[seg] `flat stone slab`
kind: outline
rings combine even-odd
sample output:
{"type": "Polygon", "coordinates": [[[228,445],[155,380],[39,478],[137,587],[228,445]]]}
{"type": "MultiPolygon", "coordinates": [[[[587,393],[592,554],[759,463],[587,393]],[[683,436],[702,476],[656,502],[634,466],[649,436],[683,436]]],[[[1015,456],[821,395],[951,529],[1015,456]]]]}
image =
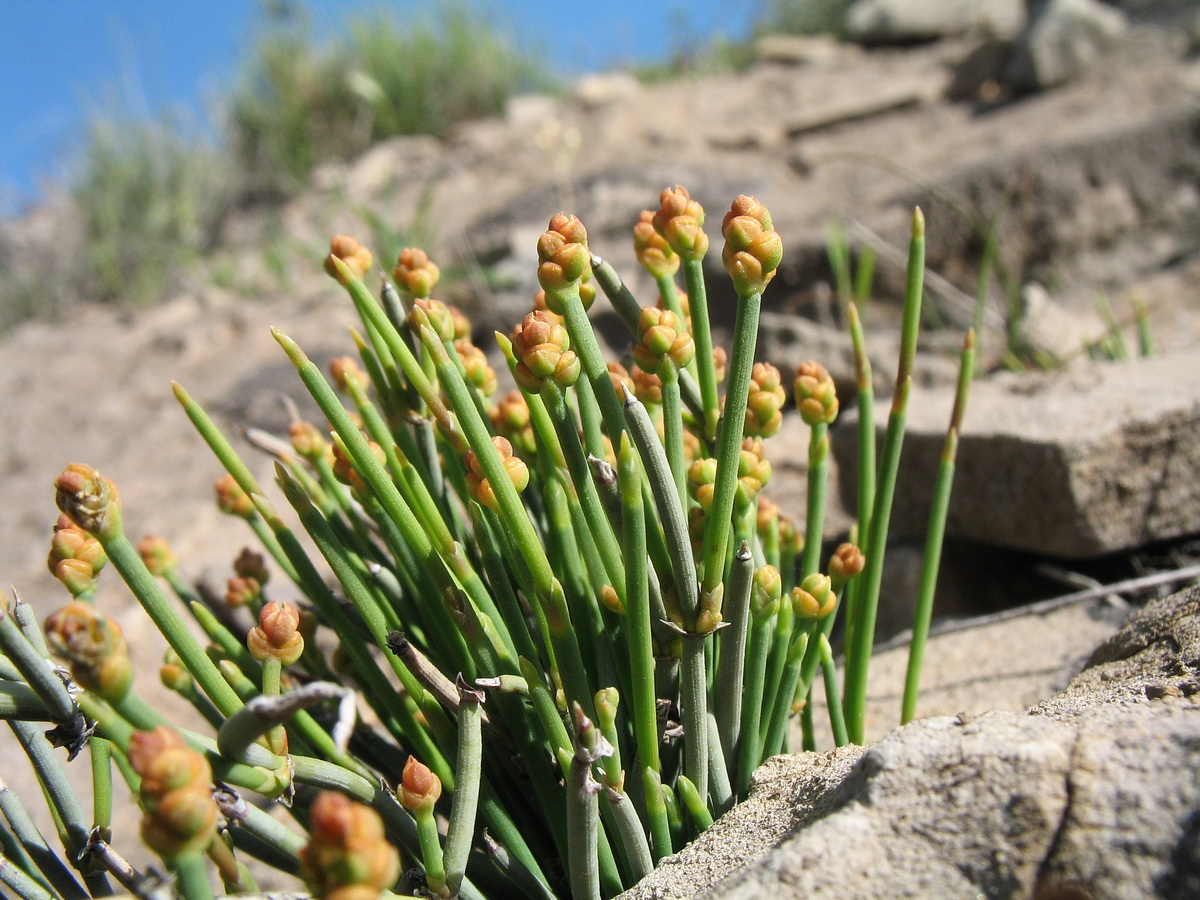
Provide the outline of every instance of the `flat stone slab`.
{"type": "MultiPolygon", "coordinates": [[[[1085,365],[1061,371],[1015,375],[1006,372],[973,385],[962,433],[946,537],[1073,559],[1090,558],[1200,532],[1200,369],[1194,350],[1120,362],[1085,365]]],[[[927,529],[931,488],[939,461],[953,399],[950,388],[914,388],[890,529],[897,536],[922,537],[927,529]]],[[[856,443],[853,411],[832,431],[833,449],[840,466],[844,506],[854,508],[856,443]]],[[[877,426],[881,440],[890,404],[877,402],[877,426]]]]}

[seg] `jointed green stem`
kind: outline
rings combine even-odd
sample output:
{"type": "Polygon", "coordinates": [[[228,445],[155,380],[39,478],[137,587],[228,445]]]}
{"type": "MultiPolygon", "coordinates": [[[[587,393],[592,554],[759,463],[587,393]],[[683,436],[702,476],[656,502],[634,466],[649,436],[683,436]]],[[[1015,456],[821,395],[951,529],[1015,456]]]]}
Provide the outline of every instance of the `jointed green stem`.
{"type": "Polygon", "coordinates": [[[456,894],[465,875],[468,856],[473,841],[481,778],[483,748],[481,722],[482,718],[482,694],[470,689],[465,689],[460,682],[459,692],[460,698],[458,721],[459,737],[455,771],[457,780],[443,855],[447,886],[452,896],[456,894]]]}
{"type": "Polygon", "coordinates": [[[853,645],[847,647],[847,664],[844,705],[848,735],[853,743],[863,742],[868,672],[882,575],[884,551],[903,438],[920,315],[924,269],[924,221],[919,208],[914,215],[908,265],[907,284],[901,335],[901,350],[895,390],[885,438],[877,490],[865,552],[866,560],[853,628],[853,645]]]}
{"type": "Polygon", "coordinates": [[[967,395],[974,368],[974,331],[968,331],[962,351],[955,403],[943,450],[932,502],[909,654],[901,716],[901,725],[911,721],[915,715],[923,657],[931,620],[938,571],[955,468],[960,428],[965,410],[967,395]]]}
{"type": "MultiPolygon", "coordinates": [[[[717,391],[711,331],[710,327],[702,259],[683,260],[682,266],[691,315],[692,331],[696,346],[695,360],[703,408],[707,419],[702,424],[706,439],[711,440],[716,433],[720,407],[717,391]]],[[[727,394],[727,398],[734,396],[731,382],[727,394]]],[[[741,301],[745,298],[739,298],[738,316],[741,317],[741,301]]],[[[757,313],[753,330],[757,331],[757,313]]],[[[735,325],[735,346],[738,332],[735,325]]],[[[744,417],[744,407],[740,415],[744,417]]]]}

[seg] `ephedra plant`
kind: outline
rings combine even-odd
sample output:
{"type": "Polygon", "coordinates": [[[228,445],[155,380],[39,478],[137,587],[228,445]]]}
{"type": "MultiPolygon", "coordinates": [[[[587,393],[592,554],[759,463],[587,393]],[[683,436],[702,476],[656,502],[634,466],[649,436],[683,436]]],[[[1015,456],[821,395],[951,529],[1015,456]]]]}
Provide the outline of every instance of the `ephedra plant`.
{"type": "MultiPolygon", "coordinates": [[[[789,721],[801,709],[805,744],[812,742],[811,691],[820,674],[837,742],[862,741],[867,670],[917,333],[923,266],[923,219],[914,215],[899,367],[886,436],[876,461],[871,372],[856,311],[848,308],[858,363],[861,446],[857,539],[821,559],[829,432],[840,408],[832,379],[815,361],[788,375],[754,360],[760,302],[784,252],[768,211],[751,197],[737,197],[721,225],[723,261],[738,299],[731,347],[713,345],[702,265],[708,246],[704,212],[683,188],[669,188],[633,228],[637,256],[659,285],[657,303],[641,306],[610,266],[592,253],[579,220],[558,214],[538,241],[540,295],[511,335],[495,337],[518,388],[495,400],[497,377],[460,316],[434,298],[439,270],[421,250],[405,250],[377,296],[365,284],[373,255],[350,237],[335,238],[325,266],[358,309],[357,356],[334,360],[328,377],[287,334],[274,335],[329,425],[294,420],[287,440],[256,439],[276,454],[275,486],[260,485],[224,435],[181,385],[174,394],[223,467],[217,502],[255,531],[264,553],[243,552],[226,596],[255,614],[253,629],[195,597],[163,540],[129,540],[116,487],[87,465],[71,464],[56,481],[59,517],[50,565],[74,598],[39,626],[24,603],[0,617],[0,707],[41,778],[65,850],[52,851],[13,792],[0,789],[0,881],[23,900],[67,900],[110,893],[113,878],[135,895],[149,896],[151,881],[127,865],[119,849],[135,838],[111,830],[114,771],[141,800],[141,839],[164,860],[186,900],[257,891],[256,876],[273,868],[302,877],[317,897],[610,897],[633,884],[747,794],[755,767],[789,746],[789,721]],[[104,564],[115,569],[171,646],[160,676],[196,713],[169,721],[142,698],[120,629],[92,600],[104,564]],[[784,416],[788,384],[808,433],[808,499],[799,529],[762,493],[772,474],[765,448],[784,416]],[[600,288],[630,331],[629,368],[604,358],[586,312],[600,288]],[[64,782],[64,765],[92,765],[91,815],[64,782]],[[846,618],[844,689],[828,641],[837,616],[846,618]],[[265,588],[272,569],[290,582],[265,588]]],[[[944,516],[967,377],[953,417],[935,507],[944,516]]],[[[918,630],[927,627],[941,528],[935,517],[918,630]]],[[[973,369],[969,336],[962,371],[973,369]]]]}

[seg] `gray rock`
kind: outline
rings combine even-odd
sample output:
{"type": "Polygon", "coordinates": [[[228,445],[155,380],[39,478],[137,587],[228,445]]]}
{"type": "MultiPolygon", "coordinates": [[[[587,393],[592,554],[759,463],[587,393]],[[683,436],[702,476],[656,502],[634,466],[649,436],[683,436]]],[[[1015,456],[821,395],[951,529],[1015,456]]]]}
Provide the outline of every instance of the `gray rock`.
{"type": "Polygon", "coordinates": [[[1200,706],[1195,697],[1200,658],[1200,588],[1155,603],[1127,623],[1064,694],[1027,714],[1001,712],[920,720],[895,731],[864,752],[855,748],[771,760],[752,797],[623,898],[858,898],[1046,897],[1188,898],[1200,891],[1200,777],[1200,706]],[[1139,648],[1122,671],[1096,672],[1108,657],[1139,648]],[[764,854],[780,828],[791,828],[790,836],[764,854]],[[739,869],[722,878],[725,866],[740,859],[739,869]],[[1127,699],[1116,700],[1117,683],[1127,699]]]}
{"type": "MultiPolygon", "coordinates": [[[[1020,376],[1004,373],[973,386],[961,441],[947,528],[947,536],[1067,558],[1088,558],[1200,531],[1200,370],[1193,354],[1183,353],[1020,376]]],[[[913,390],[891,526],[895,535],[921,536],[927,527],[929,494],[944,440],[952,398],[949,390],[913,390]]],[[[852,410],[832,433],[834,454],[839,461],[844,505],[853,508],[856,443],[852,410]]],[[[877,424],[882,435],[889,404],[877,403],[877,424]]]]}
{"type": "Polygon", "coordinates": [[[846,26],[852,40],[874,44],[901,43],[974,33],[1003,38],[1015,36],[1025,26],[1025,6],[1022,0],[858,0],[847,12],[846,26]]]}
{"type": "Polygon", "coordinates": [[[1028,28],[1021,36],[1008,68],[1008,79],[1018,89],[1037,90],[1065,83],[1078,77],[1100,60],[1116,43],[1126,30],[1127,21],[1120,11],[1098,0],[1044,0],[1034,6],[1028,28]]]}

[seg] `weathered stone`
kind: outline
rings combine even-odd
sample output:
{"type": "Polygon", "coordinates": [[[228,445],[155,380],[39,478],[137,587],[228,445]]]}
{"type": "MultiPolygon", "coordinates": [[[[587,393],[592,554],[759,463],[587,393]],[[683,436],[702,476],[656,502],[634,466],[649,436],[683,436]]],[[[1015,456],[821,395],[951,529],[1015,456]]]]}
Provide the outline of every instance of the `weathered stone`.
{"type": "Polygon", "coordinates": [[[1025,714],[999,712],[920,720],[895,731],[864,752],[854,748],[771,760],[751,799],[728,816],[622,898],[857,898],[1047,897],[1190,898],[1200,889],[1200,833],[1200,705],[1195,696],[1200,663],[1200,588],[1153,603],[1105,644],[1068,692],[1025,714]],[[1114,655],[1136,660],[1121,671],[1093,672],[1114,655]],[[790,829],[790,837],[764,853],[781,829],[790,829]],[[731,863],[739,869],[722,877],[731,863]]]}
{"type": "Polygon", "coordinates": [[[1009,81],[1019,89],[1036,90],[1062,84],[1079,76],[1104,57],[1126,30],[1126,19],[1120,11],[1098,0],[1042,0],[1034,5],[1029,25],[1018,41],[1007,71],[1009,81]]]}
{"type": "Polygon", "coordinates": [[[865,43],[878,44],[899,43],[953,36],[971,32],[997,37],[1014,37],[1025,25],[1025,6],[1022,0],[859,0],[847,11],[846,26],[851,39],[865,43]]]}
{"type": "MultiPolygon", "coordinates": [[[[1191,353],[1085,366],[1065,371],[998,375],[973,386],[961,440],[947,527],[947,536],[1067,558],[1088,558],[1200,531],[1200,372],[1191,353]]],[[[953,397],[949,389],[913,390],[891,528],[897,535],[922,535],[927,527],[930,490],[940,458],[953,397]]],[[[852,410],[832,433],[834,451],[841,467],[845,505],[852,509],[856,444],[852,410]]],[[[877,425],[882,435],[888,412],[887,403],[876,403],[877,425]]]]}

